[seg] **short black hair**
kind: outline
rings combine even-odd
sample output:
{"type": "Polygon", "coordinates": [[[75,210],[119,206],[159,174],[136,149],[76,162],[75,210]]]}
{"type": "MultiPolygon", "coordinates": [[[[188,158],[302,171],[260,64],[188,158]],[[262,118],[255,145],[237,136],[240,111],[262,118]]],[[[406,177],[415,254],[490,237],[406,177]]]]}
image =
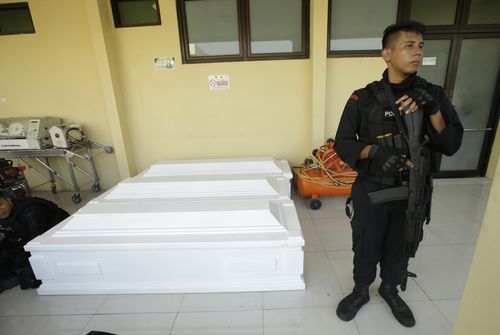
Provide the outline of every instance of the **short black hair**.
{"type": "Polygon", "coordinates": [[[382,41],[382,49],[386,48],[393,38],[395,36],[401,31],[409,31],[416,32],[423,36],[425,33],[426,29],[425,25],[419,22],[415,21],[405,21],[397,23],[388,26],[384,31],[382,41]]]}

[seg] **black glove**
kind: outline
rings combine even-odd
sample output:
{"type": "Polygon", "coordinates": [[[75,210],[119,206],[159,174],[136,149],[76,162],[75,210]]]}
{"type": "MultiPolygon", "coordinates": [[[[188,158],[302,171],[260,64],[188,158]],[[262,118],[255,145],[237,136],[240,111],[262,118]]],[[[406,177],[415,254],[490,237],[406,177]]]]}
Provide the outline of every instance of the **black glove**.
{"type": "Polygon", "coordinates": [[[371,164],[377,171],[383,175],[395,175],[399,172],[405,167],[406,163],[406,156],[401,153],[401,151],[395,148],[383,146],[379,146],[373,143],[367,156],[372,160],[371,164]]]}
{"type": "Polygon", "coordinates": [[[435,101],[433,97],[423,88],[417,87],[413,92],[408,95],[416,102],[418,107],[422,109],[425,114],[430,116],[436,114],[439,110],[439,103],[435,101]]]}

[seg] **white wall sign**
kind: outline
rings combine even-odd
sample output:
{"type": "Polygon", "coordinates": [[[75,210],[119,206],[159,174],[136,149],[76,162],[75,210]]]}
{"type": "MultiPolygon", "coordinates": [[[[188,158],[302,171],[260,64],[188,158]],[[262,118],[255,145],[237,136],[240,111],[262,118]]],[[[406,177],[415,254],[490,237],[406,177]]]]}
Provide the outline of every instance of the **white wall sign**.
{"type": "Polygon", "coordinates": [[[435,66],[437,61],[437,57],[423,57],[422,60],[422,65],[425,66],[435,66]]]}
{"type": "Polygon", "coordinates": [[[223,75],[208,75],[208,84],[209,90],[214,91],[225,90],[229,90],[230,88],[229,75],[225,74],[221,74],[223,75]]]}
{"type": "Polygon", "coordinates": [[[154,66],[156,70],[160,70],[173,69],[175,65],[175,61],[174,57],[156,57],[158,58],[154,58],[154,66]]]}

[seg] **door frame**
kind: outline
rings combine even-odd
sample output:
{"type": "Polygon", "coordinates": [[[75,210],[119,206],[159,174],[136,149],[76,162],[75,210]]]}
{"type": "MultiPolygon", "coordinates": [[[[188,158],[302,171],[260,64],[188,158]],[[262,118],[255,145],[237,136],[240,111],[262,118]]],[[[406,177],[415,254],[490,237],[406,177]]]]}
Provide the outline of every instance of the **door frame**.
{"type": "MultiPolygon", "coordinates": [[[[450,25],[426,25],[427,31],[424,39],[429,40],[451,39],[451,43],[444,88],[451,102],[453,96],[457,72],[459,64],[461,47],[463,39],[473,39],[496,38],[500,37],[500,24],[477,24],[471,25],[467,23],[471,7],[472,0],[457,0],[454,23],[450,25]]],[[[492,149],[498,126],[500,117],[500,70],[497,78],[486,128],[492,128],[491,131],[485,131],[483,142],[477,168],[473,170],[459,170],[441,171],[436,173],[436,177],[447,178],[453,178],[485,176],[488,167],[492,149]]],[[[398,7],[398,20],[411,20],[411,5],[413,0],[399,0],[398,7]]]]}
{"type": "MultiPolygon", "coordinates": [[[[484,177],[488,167],[492,149],[498,126],[500,117],[500,70],[499,70],[493,92],[490,111],[485,129],[490,129],[492,130],[486,131],[481,148],[481,152],[478,161],[477,169],[469,170],[456,170],[441,171],[436,173],[436,177],[445,178],[478,177],[484,177]]],[[[434,40],[451,39],[451,43],[449,60],[444,88],[451,102],[453,98],[453,90],[456,82],[456,78],[459,64],[461,46],[464,39],[475,39],[500,38],[500,33],[461,33],[457,34],[438,34],[432,35],[427,39],[434,40]]]]}

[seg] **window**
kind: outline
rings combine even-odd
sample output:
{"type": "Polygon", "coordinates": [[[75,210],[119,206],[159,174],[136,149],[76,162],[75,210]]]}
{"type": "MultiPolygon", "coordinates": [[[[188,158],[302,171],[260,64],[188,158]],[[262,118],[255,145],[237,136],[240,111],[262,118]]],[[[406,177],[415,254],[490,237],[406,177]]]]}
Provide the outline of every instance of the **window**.
{"type": "Polygon", "coordinates": [[[119,28],[122,27],[144,26],[153,25],[161,25],[161,21],[158,2],[157,0],[111,0],[111,4],[115,27],[119,28]]]}
{"type": "Polygon", "coordinates": [[[458,0],[443,0],[439,1],[429,0],[411,1],[411,19],[421,22],[427,25],[433,25],[452,26],[456,23],[457,3],[458,0]],[[432,11],[428,9],[432,7],[432,11]]]}
{"type": "Polygon", "coordinates": [[[470,8],[470,12],[468,18],[468,24],[481,24],[496,25],[500,24],[500,2],[497,0],[471,0],[470,8]]]}
{"type": "Polygon", "coordinates": [[[409,19],[421,22],[427,26],[426,39],[432,39],[440,34],[467,33],[479,33],[498,32],[500,28],[500,1],[496,0],[383,0],[374,1],[353,0],[329,0],[328,49],[328,57],[380,56],[382,34],[385,27],[393,23],[409,19]]]}
{"type": "Polygon", "coordinates": [[[188,63],[276,59],[284,59],[307,58],[309,50],[309,0],[177,0],[179,26],[182,48],[183,62],[188,63]]]}
{"type": "Polygon", "coordinates": [[[0,4],[0,35],[20,34],[31,33],[35,32],[29,8],[28,3],[13,3],[9,4],[0,4]]]}
{"type": "Polygon", "coordinates": [[[397,21],[398,7],[398,0],[379,0],[375,1],[355,0],[330,0],[329,7],[329,23],[328,52],[332,55],[347,55],[351,56],[360,55],[380,55],[381,43],[383,30],[389,25],[397,21]]]}

